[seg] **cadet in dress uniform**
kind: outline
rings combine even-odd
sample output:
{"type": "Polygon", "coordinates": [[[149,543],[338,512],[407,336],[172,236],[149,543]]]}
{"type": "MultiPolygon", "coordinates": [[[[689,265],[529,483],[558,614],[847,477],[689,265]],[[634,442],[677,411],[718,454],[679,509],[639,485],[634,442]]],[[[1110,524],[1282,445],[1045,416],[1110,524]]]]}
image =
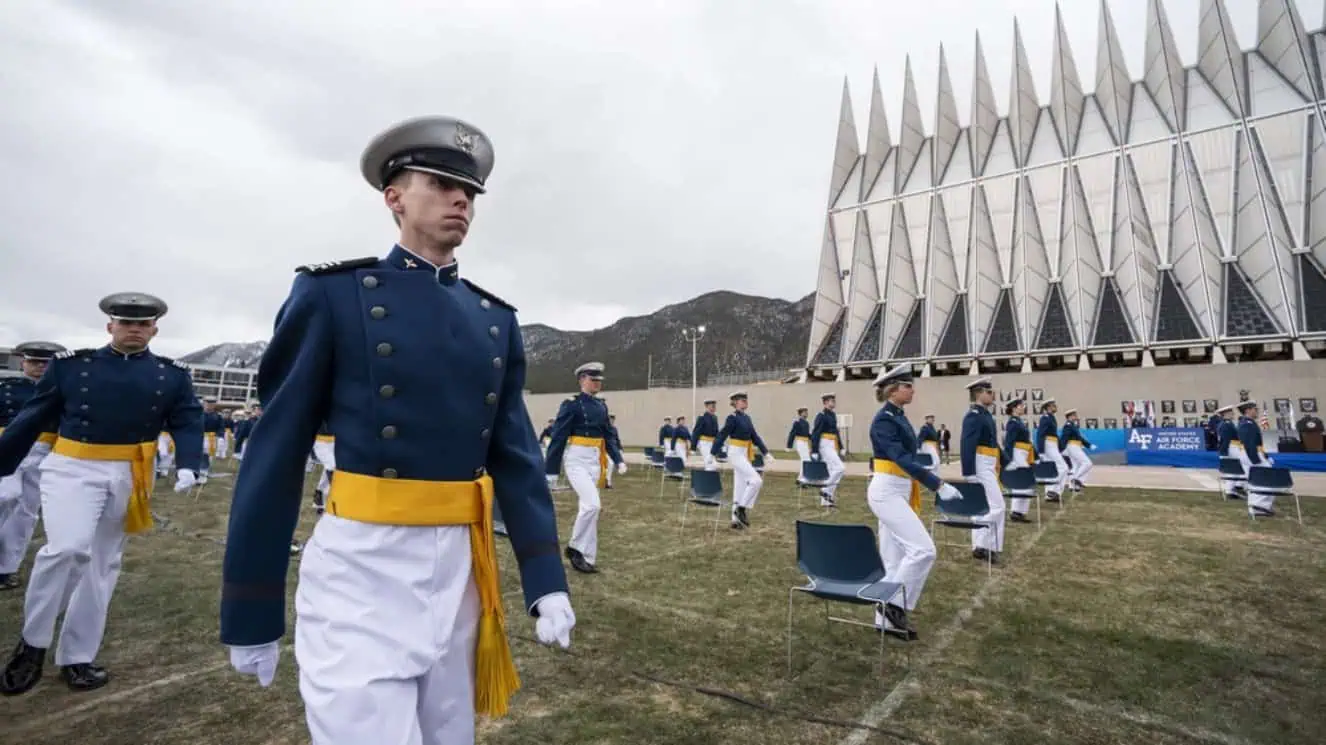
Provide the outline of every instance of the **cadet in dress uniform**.
{"type": "Polygon", "coordinates": [[[550,481],[555,479],[565,461],[567,480],[578,496],[578,514],[565,553],[573,568],[584,573],[596,573],[598,539],[597,528],[601,505],[599,489],[611,461],[621,474],[626,472],[626,466],[609,428],[609,413],[607,407],[597,395],[603,386],[604,364],[590,361],[575,370],[581,392],[563,401],[556,418],[546,460],[546,473],[550,481]]]}
{"type": "Polygon", "coordinates": [[[1070,476],[1071,487],[1076,492],[1081,492],[1085,484],[1086,478],[1093,466],[1091,459],[1087,455],[1086,450],[1096,448],[1081,434],[1077,409],[1070,409],[1065,412],[1066,421],[1060,435],[1060,439],[1068,456],[1072,461],[1070,476]]]}
{"type": "Polygon", "coordinates": [[[231,433],[233,429],[234,424],[229,413],[225,411],[219,412],[221,419],[221,429],[216,438],[216,445],[215,456],[217,459],[224,460],[229,458],[231,433]]]}
{"type": "Polygon", "coordinates": [[[1042,458],[1051,460],[1056,465],[1057,481],[1046,489],[1046,501],[1058,503],[1070,477],[1070,468],[1061,451],[1059,437],[1059,429],[1056,417],[1057,403],[1055,399],[1051,398],[1042,402],[1042,414],[1039,420],[1035,436],[1036,451],[1042,458]]]}
{"type": "Polygon", "coordinates": [[[941,482],[932,470],[917,463],[914,456],[918,449],[917,436],[903,409],[914,397],[912,367],[905,365],[880,374],[874,381],[876,400],[884,404],[872,421],[870,432],[873,453],[872,474],[867,493],[869,507],[878,520],[879,551],[887,577],[905,585],[905,606],[890,601],[882,612],[876,611],[876,626],[886,633],[910,641],[918,637],[907,615],[917,605],[936,557],[935,544],[916,511],[919,507],[919,485],[923,484],[945,501],[962,496],[952,485],[941,482]]]}
{"type": "Polygon", "coordinates": [[[991,378],[983,377],[967,386],[971,405],[963,420],[960,438],[960,458],[963,477],[970,483],[978,483],[982,485],[989,504],[989,511],[983,518],[991,524],[985,529],[972,531],[973,557],[980,560],[989,560],[996,563],[1003,546],[1005,521],[1005,504],[997,470],[1007,464],[1006,455],[999,449],[996,423],[989,409],[995,399],[991,378]]]}
{"type": "MultiPolygon", "coordinates": [[[[18,570],[25,555],[37,522],[41,501],[39,465],[49,452],[57,437],[58,417],[49,422],[15,472],[0,480],[0,591],[16,589],[20,586],[18,570]]],[[[58,353],[66,351],[63,346],[50,342],[35,341],[18,344],[13,351],[21,357],[22,377],[0,379],[0,433],[36,392],[37,385],[52,358],[58,353]]]]}
{"type": "Polygon", "coordinates": [[[704,470],[717,470],[717,463],[713,451],[713,444],[719,432],[719,426],[715,412],[717,401],[710,399],[704,401],[705,412],[698,416],[692,434],[692,448],[702,455],[704,470]]]}
{"type": "Polygon", "coordinates": [[[664,451],[664,455],[668,456],[672,455],[671,446],[670,444],[673,436],[673,429],[671,417],[665,417],[663,425],[660,428],[658,434],[658,447],[664,451]]]}
{"type": "Polygon", "coordinates": [[[204,437],[204,451],[199,483],[207,484],[209,478],[211,461],[213,457],[219,457],[219,442],[224,440],[224,421],[220,413],[216,410],[217,398],[213,396],[203,398],[203,411],[202,422],[204,437]]]}
{"type": "Polygon", "coordinates": [[[459,275],[453,252],[468,231],[474,201],[494,163],[490,141],[477,129],[453,118],[430,117],[406,121],[378,136],[365,151],[360,168],[400,226],[400,242],[383,258],[358,259],[302,268],[276,318],[274,334],[260,363],[257,386],[266,414],[253,429],[235,487],[223,572],[221,635],[236,669],[269,685],[275,674],[285,623],[285,581],[292,535],[301,509],[304,463],[323,421],[336,434],[336,485],[304,551],[296,597],[295,649],[306,716],[313,745],[448,745],[474,742],[475,712],[502,715],[519,683],[507,643],[491,521],[494,498],[500,506],[540,641],[568,646],[575,621],[558,548],[556,522],[536,439],[522,396],[527,365],[515,309],[459,275]]]}
{"type": "Polygon", "coordinates": [[[757,432],[751,419],[747,413],[748,397],[746,391],[735,391],[728,397],[734,410],[727,418],[713,445],[714,449],[722,449],[726,443],[728,458],[733,470],[733,504],[731,528],[740,530],[750,526],[748,511],[753,507],[759,495],[763,482],[761,475],[752,466],[756,448],[762,453],[767,463],[772,463],[774,458],[757,432]]]}
{"type": "Polygon", "coordinates": [[[925,414],[924,422],[916,437],[920,441],[919,452],[927,453],[931,456],[933,464],[930,470],[937,471],[940,464],[940,457],[939,446],[940,436],[934,425],[935,414],[925,414]]]}
{"type": "MultiPolygon", "coordinates": [[[[1263,441],[1262,430],[1257,421],[1258,407],[1254,401],[1242,401],[1237,407],[1239,414],[1237,429],[1238,434],[1240,459],[1243,464],[1246,477],[1253,467],[1268,467],[1274,465],[1272,459],[1266,456],[1263,441]]],[[[1260,494],[1249,491],[1247,497],[1249,515],[1256,517],[1267,517],[1274,516],[1274,495],[1260,494]]]]}
{"type": "MultiPolygon", "coordinates": [[[[1002,459],[1009,469],[1032,468],[1035,462],[1035,451],[1030,430],[1022,419],[1026,410],[1025,400],[1015,397],[1005,405],[1005,412],[1009,418],[1006,424],[1002,459]]],[[[1009,519],[1014,522],[1030,522],[1026,515],[1032,499],[1024,497],[1012,497],[1011,502],[1009,519]]]]}
{"type": "Polygon", "coordinates": [[[811,460],[810,441],[810,427],[807,408],[800,408],[796,411],[797,416],[790,428],[785,449],[797,452],[802,462],[811,460]]]}
{"type": "Polygon", "coordinates": [[[82,349],[56,354],[32,397],[0,436],[0,476],[13,473],[52,420],[59,418],[58,438],[39,466],[43,517],[47,542],[36,555],[27,590],[22,636],[0,678],[0,694],[18,695],[38,684],[61,607],[67,605],[55,658],[62,679],[73,690],[95,690],[110,681],[107,671],[94,663],[104,633],[108,606],[119,576],[126,533],[138,533],[153,527],[150,506],[157,435],[165,425],[176,443],[177,491],[187,490],[195,481],[202,448],[201,413],[188,368],[147,349],[167,308],[160,299],[141,293],[118,293],[102,299],[100,308],[109,318],[110,344],[99,349],[82,349]]]}
{"type": "Polygon", "coordinates": [[[686,416],[678,416],[676,420],[676,426],[674,427],[671,442],[672,452],[675,457],[680,457],[684,461],[688,458],[691,433],[686,424],[686,416]]]}
{"type": "Polygon", "coordinates": [[[253,430],[260,418],[262,411],[260,406],[255,405],[251,407],[251,412],[245,419],[236,429],[236,439],[235,448],[236,458],[242,460],[245,454],[245,448],[248,440],[253,430]]]}
{"type": "Polygon", "coordinates": [[[823,410],[817,414],[811,433],[810,451],[812,459],[819,459],[828,465],[828,478],[824,487],[820,490],[821,506],[833,507],[837,488],[845,472],[845,467],[839,455],[841,447],[836,415],[836,394],[828,393],[822,396],[823,410]]]}
{"type": "MultiPolygon", "coordinates": [[[[1215,414],[1218,424],[1215,429],[1217,438],[1217,450],[1220,457],[1236,457],[1243,461],[1242,447],[1239,437],[1238,428],[1234,421],[1234,405],[1227,405],[1218,409],[1215,414]]],[[[1226,497],[1230,499],[1243,499],[1246,495],[1246,484],[1225,480],[1224,487],[1226,497]]]]}

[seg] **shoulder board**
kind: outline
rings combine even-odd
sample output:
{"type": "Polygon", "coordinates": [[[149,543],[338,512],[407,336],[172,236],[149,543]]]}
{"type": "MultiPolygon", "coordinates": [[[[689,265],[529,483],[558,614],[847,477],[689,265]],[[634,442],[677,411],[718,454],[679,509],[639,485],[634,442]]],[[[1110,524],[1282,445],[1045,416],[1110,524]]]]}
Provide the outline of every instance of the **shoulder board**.
{"type": "Polygon", "coordinates": [[[462,278],[462,281],[472,290],[481,296],[498,305],[514,312],[517,310],[514,306],[474,283],[468,279],[462,278]]]}
{"type": "Polygon", "coordinates": [[[320,275],[348,271],[375,265],[381,260],[377,257],[362,257],[360,258],[335,261],[300,266],[296,268],[296,272],[314,275],[320,275]]]}
{"type": "Polygon", "coordinates": [[[60,352],[55,355],[54,359],[66,359],[76,357],[85,357],[94,354],[97,350],[90,348],[83,348],[81,349],[67,350],[60,352]]]}
{"type": "Polygon", "coordinates": [[[184,363],[178,360],[171,358],[158,355],[157,358],[161,362],[170,364],[178,368],[187,372],[191,372],[190,368],[184,363]]]}

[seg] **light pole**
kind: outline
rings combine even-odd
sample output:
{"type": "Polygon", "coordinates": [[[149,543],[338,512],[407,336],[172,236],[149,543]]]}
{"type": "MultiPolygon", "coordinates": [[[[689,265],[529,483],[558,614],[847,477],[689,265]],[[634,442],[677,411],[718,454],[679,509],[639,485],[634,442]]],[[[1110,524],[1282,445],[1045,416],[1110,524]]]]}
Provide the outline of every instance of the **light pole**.
{"type": "Polygon", "coordinates": [[[692,406],[690,415],[695,416],[698,410],[696,405],[698,376],[697,348],[698,342],[705,334],[706,328],[703,324],[695,327],[687,327],[682,330],[682,334],[685,339],[691,343],[692,349],[692,406]]]}

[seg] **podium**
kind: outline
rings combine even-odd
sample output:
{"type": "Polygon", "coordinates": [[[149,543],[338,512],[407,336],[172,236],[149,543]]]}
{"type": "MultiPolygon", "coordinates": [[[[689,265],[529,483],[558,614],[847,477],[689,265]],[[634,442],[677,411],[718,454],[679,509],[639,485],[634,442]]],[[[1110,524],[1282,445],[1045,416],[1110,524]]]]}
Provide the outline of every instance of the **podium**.
{"type": "Polygon", "coordinates": [[[1304,430],[1299,433],[1303,447],[1303,452],[1316,453],[1320,453],[1324,451],[1324,439],[1322,431],[1304,430]]]}

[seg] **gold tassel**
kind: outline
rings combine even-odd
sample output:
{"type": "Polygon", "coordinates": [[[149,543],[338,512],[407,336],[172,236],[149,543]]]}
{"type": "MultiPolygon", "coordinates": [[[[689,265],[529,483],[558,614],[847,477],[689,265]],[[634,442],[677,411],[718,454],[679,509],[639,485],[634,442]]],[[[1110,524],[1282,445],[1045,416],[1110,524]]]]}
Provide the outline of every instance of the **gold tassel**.
{"type": "Polygon", "coordinates": [[[505,628],[505,621],[496,562],[492,517],[493,491],[491,477],[484,477],[480,481],[484,514],[478,524],[471,524],[470,532],[473,569],[482,607],[476,650],[475,709],[477,714],[498,717],[504,716],[509,711],[509,699],[520,687],[520,680],[514,664],[505,628]]]}
{"type": "Polygon", "coordinates": [[[920,484],[914,480],[912,480],[909,500],[909,504],[916,514],[920,514],[921,507],[920,484]]]}
{"type": "Polygon", "coordinates": [[[154,522],[150,508],[150,501],[157,448],[156,440],[139,444],[131,462],[133,489],[127,506],[124,527],[126,533],[134,535],[154,528],[154,522]]]}

